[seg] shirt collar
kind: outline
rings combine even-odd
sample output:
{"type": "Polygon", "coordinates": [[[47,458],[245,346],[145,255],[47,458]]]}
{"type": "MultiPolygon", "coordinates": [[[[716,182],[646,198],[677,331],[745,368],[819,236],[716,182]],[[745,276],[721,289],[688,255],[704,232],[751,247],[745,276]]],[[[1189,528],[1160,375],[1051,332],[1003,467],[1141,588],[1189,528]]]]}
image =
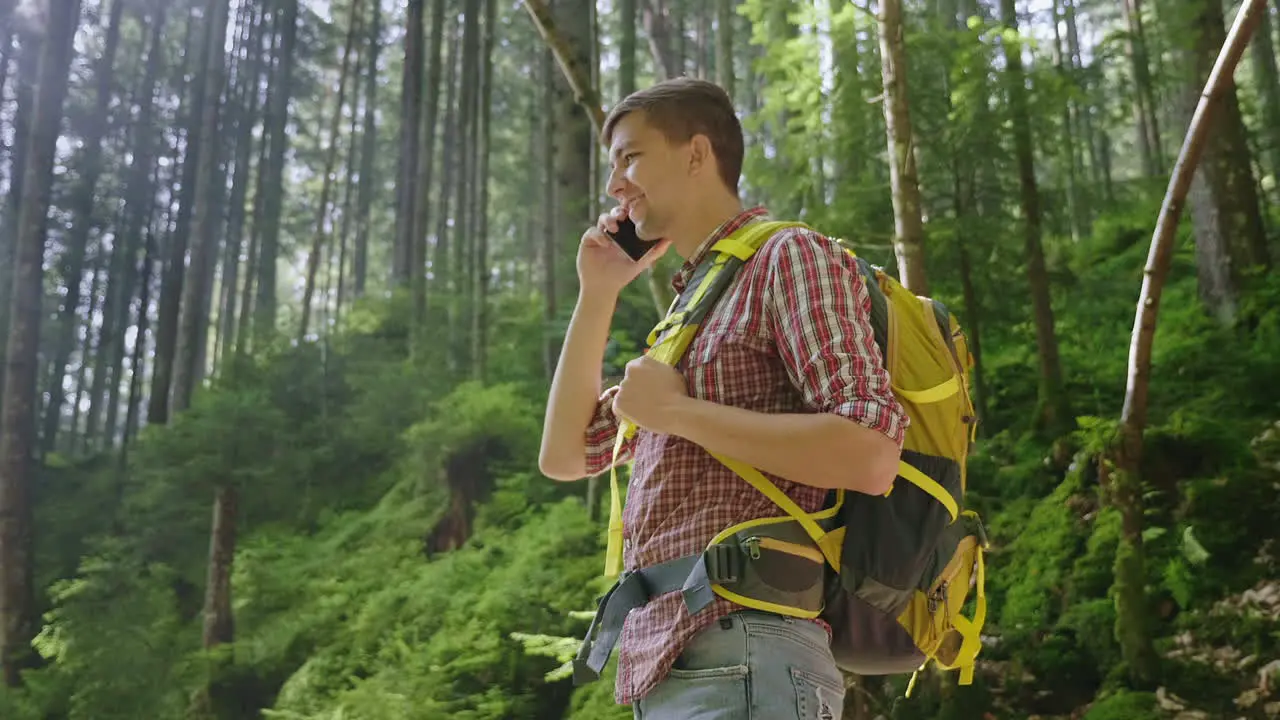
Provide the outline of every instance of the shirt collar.
{"type": "Polygon", "coordinates": [[[730,235],[737,230],[754,221],[765,218],[767,214],[766,208],[760,205],[744,210],[723,223],[706,238],[682,265],[673,277],[671,284],[677,295],[683,291],[698,265],[716,242],[730,235]]]}

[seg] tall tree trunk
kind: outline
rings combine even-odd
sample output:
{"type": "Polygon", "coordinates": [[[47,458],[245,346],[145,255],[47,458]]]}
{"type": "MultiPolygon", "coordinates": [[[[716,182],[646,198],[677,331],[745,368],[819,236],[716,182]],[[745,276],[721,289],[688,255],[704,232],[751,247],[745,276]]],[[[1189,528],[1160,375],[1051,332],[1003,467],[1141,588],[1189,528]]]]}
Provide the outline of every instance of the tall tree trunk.
{"type": "MultiPolygon", "coordinates": [[[[65,397],[63,378],[74,345],[86,249],[92,225],[95,193],[102,166],[103,139],[110,123],[108,114],[112,92],[114,61],[120,38],[120,24],[124,7],[124,0],[112,0],[104,51],[95,68],[96,96],[90,129],[84,140],[84,152],[79,183],[74,193],[74,218],[61,264],[63,281],[66,292],[60,314],[54,359],[49,370],[49,401],[45,409],[42,449],[45,454],[54,449],[65,397]]],[[[123,239],[117,232],[117,242],[123,239]]]]}
{"type": "MultiPolygon", "coordinates": [[[[1053,437],[1074,425],[1063,383],[1056,332],[1042,242],[1040,197],[1034,167],[1033,147],[1019,38],[1006,36],[1004,44],[1009,105],[1013,128],[1020,183],[1029,289],[1031,295],[1040,369],[1039,393],[1036,424],[1053,437]]],[[[1001,0],[1002,22],[1016,34],[1018,29],[1015,0],[1001,0]]]]}
{"type": "MultiPolygon", "coordinates": [[[[33,29],[25,28],[18,32],[21,45],[15,91],[15,110],[13,124],[13,143],[10,155],[9,188],[6,211],[0,226],[0,268],[14,268],[16,258],[26,161],[28,154],[31,119],[35,103],[35,87],[38,81],[43,36],[33,29]]],[[[0,357],[7,356],[8,330],[12,315],[13,273],[0,270],[0,357]]],[[[3,401],[4,376],[7,371],[4,366],[0,366],[0,401],[3,401]]]]}
{"type": "MultiPolygon", "coordinates": [[[[432,290],[440,295],[441,301],[433,314],[433,324],[448,323],[447,304],[452,272],[451,253],[462,251],[454,248],[449,231],[452,197],[451,190],[460,182],[462,146],[458,140],[460,107],[456,100],[459,90],[459,59],[461,42],[456,17],[450,17],[444,33],[447,43],[446,47],[445,112],[443,134],[442,176],[437,197],[435,236],[436,243],[432,253],[432,290]]],[[[423,346],[416,346],[414,352],[421,350],[423,346]]]]}
{"type": "MultiPolygon", "coordinates": [[[[255,333],[253,324],[257,314],[257,308],[254,302],[256,295],[256,285],[261,273],[259,268],[262,240],[264,232],[266,202],[269,192],[266,186],[272,169],[270,159],[273,145],[272,130],[274,123],[271,113],[275,103],[273,94],[281,91],[279,85],[272,80],[278,73],[277,51],[280,39],[280,16],[272,10],[268,38],[267,62],[263,72],[268,84],[263,102],[262,132],[257,162],[249,246],[245,266],[245,279],[241,291],[240,312],[236,334],[236,354],[247,355],[252,347],[255,333]]],[[[269,21],[264,16],[263,25],[269,21]]]]}
{"type": "MultiPolygon", "coordinates": [[[[1077,155],[1076,149],[1077,141],[1073,111],[1074,99],[1066,98],[1061,105],[1062,142],[1060,160],[1066,176],[1066,218],[1072,240],[1078,242],[1084,231],[1083,212],[1078,174],[1077,155]]],[[[1064,13],[1062,6],[1065,0],[1054,0],[1053,4],[1054,32],[1053,50],[1055,70],[1064,86],[1069,87],[1073,84],[1074,70],[1068,55],[1064,54],[1062,33],[1059,29],[1059,16],[1064,13]]]]}
{"type": "Polygon", "coordinates": [[[716,23],[715,44],[716,72],[717,83],[723,87],[728,95],[733,99],[735,91],[735,72],[733,34],[735,0],[716,0],[716,23]]]}
{"type": "MultiPolygon", "coordinates": [[[[156,330],[156,347],[147,420],[155,424],[164,424],[169,417],[175,369],[182,299],[187,278],[186,264],[192,209],[196,201],[195,192],[202,145],[201,130],[204,113],[206,74],[203,60],[207,54],[208,26],[212,20],[207,15],[198,25],[204,29],[204,38],[199,44],[194,41],[195,14],[193,6],[188,22],[186,56],[200,58],[201,62],[192,67],[192,83],[185,84],[189,97],[184,100],[185,132],[177,218],[166,248],[165,268],[160,292],[156,330]]],[[[117,332],[103,327],[106,343],[118,343],[117,332]]],[[[94,400],[102,396],[95,377],[94,400]]],[[[91,410],[89,419],[91,428],[97,414],[91,410]]],[[[184,75],[190,61],[184,58],[184,75]]]]}
{"type": "Polygon", "coordinates": [[[1262,113],[1261,138],[1267,149],[1268,170],[1274,180],[1276,198],[1280,200],[1280,72],[1277,68],[1276,46],[1272,36],[1272,25],[1268,15],[1264,12],[1260,17],[1260,23],[1252,44],[1252,63],[1256,78],[1262,113]]]}
{"type": "MultiPolygon", "coordinates": [[[[1190,192],[1190,201],[1195,231],[1198,279],[1202,301],[1221,323],[1230,324],[1236,319],[1246,274],[1251,270],[1269,265],[1259,201],[1251,169],[1251,155],[1237,97],[1234,79],[1228,74],[1217,88],[1216,129],[1209,137],[1200,172],[1196,173],[1190,192]]],[[[1224,19],[1220,0],[1189,0],[1197,11],[1188,18],[1188,31],[1193,34],[1192,58],[1194,74],[1185,91],[1188,112],[1193,109],[1225,38],[1224,19]]]]}
{"type": "Polygon", "coordinates": [[[50,203],[54,156],[63,116],[63,103],[68,89],[73,40],[80,18],[80,0],[51,0],[44,5],[40,25],[47,30],[41,45],[27,147],[11,283],[11,314],[7,331],[5,390],[0,409],[0,664],[6,686],[20,686],[20,672],[32,659],[30,643],[37,623],[34,595],[30,489],[32,485],[35,434],[43,280],[42,264],[46,235],[46,218],[50,203]]]}
{"type": "Polygon", "coordinates": [[[1141,0],[1122,0],[1122,7],[1129,32],[1127,37],[1128,53],[1132,68],[1134,88],[1133,99],[1133,108],[1144,175],[1155,175],[1163,172],[1163,160],[1144,30],[1142,23],[1141,0]]]}
{"type": "MultiPolygon", "coordinates": [[[[468,326],[465,300],[469,297],[469,262],[473,246],[473,213],[472,194],[475,184],[475,170],[474,141],[476,129],[479,69],[479,0],[465,0],[462,35],[457,136],[455,141],[460,149],[458,169],[462,181],[455,184],[453,236],[453,263],[448,272],[450,282],[445,296],[448,357],[450,370],[461,370],[466,364],[466,341],[468,326]]],[[[590,169],[583,167],[584,179],[590,169]]]]}
{"type": "Polygon", "coordinates": [[[280,42],[276,73],[272,80],[271,99],[267,117],[270,124],[271,150],[263,210],[262,232],[259,252],[257,286],[254,311],[254,348],[262,348],[269,344],[276,331],[276,264],[279,253],[279,236],[282,219],[285,156],[288,143],[287,127],[289,102],[292,92],[298,19],[298,0],[278,0],[280,42]]]}
{"type": "Polygon", "coordinates": [[[900,277],[907,288],[916,295],[929,295],[924,260],[924,234],[919,185],[907,89],[907,70],[901,0],[881,0],[878,25],[884,95],[883,108],[887,131],[890,179],[895,221],[894,245],[900,277]]]}
{"type": "Polygon", "coordinates": [[[367,70],[364,124],[362,134],[362,159],[359,173],[358,206],[358,219],[353,261],[353,292],[356,297],[362,297],[366,289],[368,248],[372,202],[375,185],[375,155],[377,151],[377,134],[376,119],[378,72],[378,59],[381,42],[381,2],[373,2],[370,34],[368,43],[369,61],[367,70]]]}
{"type": "Polygon", "coordinates": [[[496,15],[495,0],[484,0],[484,28],[482,44],[481,90],[479,108],[479,127],[477,140],[479,164],[477,175],[479,197],[476,206],[476,269],[472,300],[471,357],[474,378],[482,382],[486,381],[489,265],[488,226],[490,147],[490,122],[493,91],[493,57],[496,34],[496,15]]]}
{"type": "Polygon", "coordinates": [[[1159,662],[1153,646],[1149,618],[1151,614],[1145,598],[1146,573],[1142,536],[1143,503],[1140,471],[1148,408],[1148,389],[1156,324],[1165,277],[1168,273],[1183,206],[1201,157],[1207,157],[1213,123],[1223,120],[1224,99],[1234,96],[1232,75],[1266,8],[1266,0],[1246,0],[1210,69],[1172,175],[1153,234],[1132,331],[1126,389],[1116,446],[1112,450],[1111,462],[1102,464],[1103,471],[1114,466],[1109,482],[1111,499],[1122,515],[1122,533],[1115,563],[1116,631],[1133,685],[1147,688],[1156,682],[1159,662]]]}
{"type": "Polygon", "coordinates": [[[234,172],[229,207],[221,291],[221,310],[219,314],[221,357],[231,359],[235,346],[238,326],[237,311],[247,312],[247,307],[239,308],[237,295],[240,259],[246,216],[246,204],[253,151],[253,131],[259,120],[259,90],[262,72],[262,36],[267,25],[265,14],[256,13],[250,21],[251,26],[246,54],[248,68],[239,72],[239,125],[235,142],[234,172]]]}
{"type": "MultiPolygon", "coordinates": [[[[420,132],[420,150],[417,171],[417,202],[411,248],[412,284],[414,300],[414,332],[419,344],[424,339],[427,325],[427,244],[431,190],[433,186],[442,58],[445,0],[431,0],[432,14],[430,32],[430,56],[427,61],[426,84],[419,90],[420,102],[425,103],[420,132]]],[[[423,77],[419,74],[419,84],[423,77]]]]}
{"type": "Polygon", "coordinates": [[[221,197],[225,189],[225,178],[219,175],[220,134],[219,130],[220,100],[226,72],[224,43],[229,18],[230,0],[209,0],[205,14],[210,20],[205,40],[204,85],[204,102],[201,120],[199,162],[194,193],[195,203],[193,218],[194,232],[190,260],[180,302],[180,320],[173,367],[170,413],[175,414],[188,408],[197,383],[202,374],[198,368],[200,339],[196,335],[208,333],[208,313],[205,305],[206,285],[216,243],[217,219],[216,211],[222,205],[221,197]]]}
{"type": "Polygon", "coordinates": [[[421,270],[413,268],[413,239],[415,227],[416,206],[421,194],[417,186],[420,137],[420,113],[423,88],[422,79],[423,55],[423,24],[424,0],[408,0],[406,26],[405,52],[401,88],[401,125],[397,172],[397,191],[392,275],[395,284],[416,287],[421,270]]]}

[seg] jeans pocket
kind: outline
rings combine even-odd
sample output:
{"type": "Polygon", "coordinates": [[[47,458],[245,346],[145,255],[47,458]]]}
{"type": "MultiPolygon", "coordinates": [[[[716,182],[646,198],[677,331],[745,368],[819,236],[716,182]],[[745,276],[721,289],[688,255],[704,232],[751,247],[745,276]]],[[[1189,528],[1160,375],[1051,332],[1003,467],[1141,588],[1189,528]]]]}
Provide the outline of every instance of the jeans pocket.
{"type": "Polygon", "coordinates": [[[676,718],[704,720],[741,720],[749,716],[748,668],[745,664],[693,669],[673,668],[662,682],[650,693],[638,701],[636,717],[646,720],[672,720],[676,718]]]}
{"type": "Polygon", "coordinates": [[[798,720],[841,720],[843,701],[845,692],[842,683],[837,679],[829,678],[819,674],[798,668],[792,668],[791,673],[796,695],[796,710],[798,720]]]}

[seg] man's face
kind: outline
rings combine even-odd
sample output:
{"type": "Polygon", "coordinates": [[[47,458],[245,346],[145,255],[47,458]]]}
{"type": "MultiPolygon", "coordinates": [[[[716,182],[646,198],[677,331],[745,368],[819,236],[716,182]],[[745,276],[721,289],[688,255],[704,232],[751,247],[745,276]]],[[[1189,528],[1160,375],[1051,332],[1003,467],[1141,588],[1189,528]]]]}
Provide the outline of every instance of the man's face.
{"type": "Polygon", "coordinates": [[[611,172],[608,179],[607,192],[626,208],[636,227],[639,237],[646,240],[657,240],[666,236],[675,218],[690,198],[687,188],[689,176],[688,145],[671,145],[661,132],[646,122],[643,111],[626,114],[614,127],[609,153],[611,172]]]}

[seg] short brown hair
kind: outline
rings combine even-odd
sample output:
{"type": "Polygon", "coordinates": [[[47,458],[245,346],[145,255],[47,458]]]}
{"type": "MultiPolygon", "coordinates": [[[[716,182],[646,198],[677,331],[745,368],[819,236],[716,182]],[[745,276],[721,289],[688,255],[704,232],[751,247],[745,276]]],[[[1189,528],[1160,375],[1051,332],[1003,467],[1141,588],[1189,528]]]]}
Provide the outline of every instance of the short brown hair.
{"type": "Polygon", "coordinates": [[[663,81],[629,95],[612,108],[602,127],[602,136],[606,145],[610,144],[615,126],[626,114],[642,110],[646,121],[663,134],[669,143],[686,143],[697,133],[708,137],[717,160],[721,179],[733,192],[737,194],[744,153],[743,131],[730,98],[724,89],[712,82],[688,77],[678,77],[663,81]]]}

